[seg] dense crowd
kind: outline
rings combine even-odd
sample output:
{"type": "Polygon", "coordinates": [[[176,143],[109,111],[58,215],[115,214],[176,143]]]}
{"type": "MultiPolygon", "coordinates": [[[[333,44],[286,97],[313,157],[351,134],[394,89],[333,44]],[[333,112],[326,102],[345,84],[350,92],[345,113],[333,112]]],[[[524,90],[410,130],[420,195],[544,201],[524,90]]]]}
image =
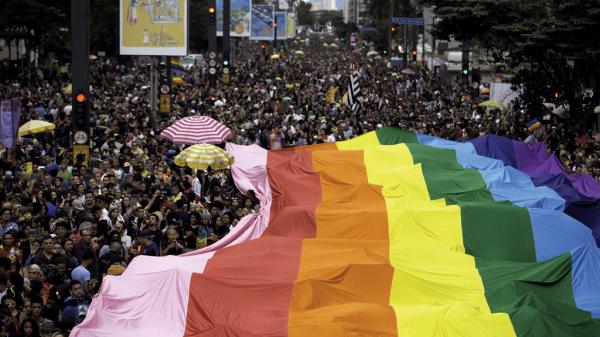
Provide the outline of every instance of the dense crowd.
{"type": "Polygon", "coordinates": [[[255,144],[270,149],[344,140],[384,126],[394,126],[451,139],[464,140],[490,133],[531,141],[543,141],[560,157],[568,171],[585,172],[600,176],[599,134],[591,132],[582,133],[553,117],[532,135],[524,127],[530,116],[521,110],[506,111],[479,109],[479,90],[457,84],[445,84],[421,67],[415,75],[404,75],[384,59],[371,59],[347,46],[326,47],[322,39],[288,41],[278,60],[270,59],[252,42],[241,42],[245,54],[237,56],[230,86],[220,84],[212,91],[203,67],[189,69],[183,85],[176,87],[171,114],[160,114],[154,121],[149,112],[149,66],[145,58],[131,58],[120,64],[111,59],[100,59],[91,63],[93,136],[88,168],[71,154],[70,97],[65,91],[70,80],[65,67],[55,63],[37,70],[31,86],[15,80],[0,80],[0,98],[21,98],[23,104],[22,123],[31,119],[42,119],[55,123],[55,131],[19,138],[15,150],[2,148],[0,167],[0,236],[0,301],[1,336],[62,336],[82,319],[104,275],[120,275],[137,255],[178,255],[214,243],[228,233],[242,217],[258,211],[259,202],[251,192],[244,196],[237,190],[228,170],[197,171],[176,166],[172,160],[182,148],[158,137],[159,132],[181,117],[197,114],[210,115],[232,129],[230,141],[240,144],[255,144]],[[359,71],[363,107],[356,113],[341,102],[351,68],[359,71]],[[331,87],[338,88],[333,100],[328,100],[327,94],[331,87]],[[292,51],[302,49],[306,55],[297,55],[292,51]]]}

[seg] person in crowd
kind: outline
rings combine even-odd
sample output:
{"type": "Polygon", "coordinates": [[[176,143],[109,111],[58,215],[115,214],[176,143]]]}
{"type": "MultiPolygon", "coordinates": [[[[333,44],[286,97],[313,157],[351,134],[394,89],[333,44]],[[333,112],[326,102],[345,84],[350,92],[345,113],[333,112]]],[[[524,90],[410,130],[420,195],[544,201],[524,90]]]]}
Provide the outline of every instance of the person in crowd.
{"type": "MultiPolygon", "coordinates": [[[[304,45],[305,57],[282,52],[279,60],[255,61],[262,52],[252,41],[242,41],[230,85],[210,89],[208,78],[199,67],[193,67],[184,75],[189,85],[173,87],[172,113],[151,118],[147,86],[151,69],[140,58],[99,59],[91,62],[91,133],[89,157],[73,156],[71,139],[72,121],[71,95],[65,89],[70,82],[68,76],[56,76],[62,60],[36,71],[37,75],[27,84],[25,72],[19,77],[3,76],[0,80],[0,98],[18,99],[22,102],[21,124],[33,119],[42,119],[56,124],[54,130],[17,138],[14,149],[0,148],[0,302],[4,296],[7,309],[19,322],[18,333],[23,336],[60,335],[57,326],[68,330],[85,316],[87,296],[93,296],[105,275],[120,275],[140,255],[177,255],[215,243],[227,236],[245,216],[260,212],[261,203],[252,190],[244,194],[236,188],[231,170],[194,170],[177,166],[173,161],[181,147],[159,137],[160,132],[179,119],[200,113],[225,124],[232,131],[228,141],[272,150],[346,140],[383,127],[395,127],[444,138],[461,141],[488,134],[495,134],[529,142],[542,142],[556,155],[567,171],[600,177],[600,135],[589,121],[569,123],[549,111],[543,113],[526,111],[517,102],[507,110],[483,109],[476,104],[489,97],[481,96],[478,88],[445,81],[425,67],[417,67],[415,75],[403,74],[383,60],[371,60],[340,43],[339,49],[323,48],[321,40],[304,45]],[[357,69],[362,94],[360,110],[356,111],[341,101],[348,84],[351,67],[357,69]],[[536,113],[543,126],[531,132],[525,126],[536,113]],[[339,88],[333,100],[326,99],[329,88],[339,88]]],[[[0,317],[7,318],[0,335],[11,332],[11,319],[0,310],[0,317]]]]}

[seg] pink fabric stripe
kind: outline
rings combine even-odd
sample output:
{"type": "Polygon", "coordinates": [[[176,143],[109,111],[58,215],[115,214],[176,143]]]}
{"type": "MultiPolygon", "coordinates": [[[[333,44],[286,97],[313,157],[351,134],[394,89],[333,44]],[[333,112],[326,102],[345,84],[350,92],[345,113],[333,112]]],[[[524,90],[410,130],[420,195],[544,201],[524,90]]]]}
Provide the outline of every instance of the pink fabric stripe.
{"type": "Polygon", "coordinates": [[[272,195],[266,170],[267,158],[267,151],[255,145],[246,147],[227,143],[227,149],[235,158],[235,163],[231,169],[237,186],[243,192],[254,190],[261,203],[261,209],[259,213],[244,217],[236,227],[223,239],[211,246],[177,257],[147,257],[143,256],[135,258],[122,276],[105,278],[100,292],[94,299],[84,322],[75,328],[70,336],[76,337],[141,336],[182,337],[184,333],[188,305],[190,281],[193,273],[202,273],[208,260],[220,249],[258,238],[262,235],[268,226],[272,195]]]}

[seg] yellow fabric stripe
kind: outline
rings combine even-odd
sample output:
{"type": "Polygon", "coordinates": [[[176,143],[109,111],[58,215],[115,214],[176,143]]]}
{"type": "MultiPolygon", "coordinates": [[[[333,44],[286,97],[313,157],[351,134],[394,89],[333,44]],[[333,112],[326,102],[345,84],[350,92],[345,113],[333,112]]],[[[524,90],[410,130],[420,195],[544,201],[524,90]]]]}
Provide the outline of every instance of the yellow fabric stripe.
{"type": "Polygon", "coordinates": [[[340,150],[363,150],[363,149],[380,145],[379,140],[375,132],[370,132],[349,140],[337,142],[335,143],[339,151],[340,150]]]}
{"type": "Polygon", "coordinates": [[[491,314],[484,292],[483,284],[473,257],[464,253],[460,207],[453,205],[446,205],[444,199],[431,201],[420,165],[415,165],[409,149],[403,144],[391,146],[372,146],[372,140],[367,136],[352,144],[338,144],[338,148],[364,146],[364,157],[369,183],[381,185],[387,208],[390,246],[390,262],[394,269],[390,298],[390,304],[396,312],[398,336],[442,336],[446,337],[481,336],[516,336],[507,314],[491,314]]]}

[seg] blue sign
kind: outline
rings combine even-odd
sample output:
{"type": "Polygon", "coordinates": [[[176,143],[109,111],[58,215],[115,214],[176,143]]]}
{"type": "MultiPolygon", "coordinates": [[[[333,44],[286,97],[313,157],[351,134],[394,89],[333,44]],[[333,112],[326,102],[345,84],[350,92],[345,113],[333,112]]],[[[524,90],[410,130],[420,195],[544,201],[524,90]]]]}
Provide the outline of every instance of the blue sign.
{"type": "Polygon", "coordinates": [[[424,24],[424,19],[422,18],[399,17],[398,17],[394,17],[392,18],[392,22],[393,24],[404,25],[410,25],[423,26],[424,24]]]}
{"type": "Polygon", "coordinates": [[[253,5],[251,11],[251,40],[274,40],[274,6],[270,5],[253,5]]]}

